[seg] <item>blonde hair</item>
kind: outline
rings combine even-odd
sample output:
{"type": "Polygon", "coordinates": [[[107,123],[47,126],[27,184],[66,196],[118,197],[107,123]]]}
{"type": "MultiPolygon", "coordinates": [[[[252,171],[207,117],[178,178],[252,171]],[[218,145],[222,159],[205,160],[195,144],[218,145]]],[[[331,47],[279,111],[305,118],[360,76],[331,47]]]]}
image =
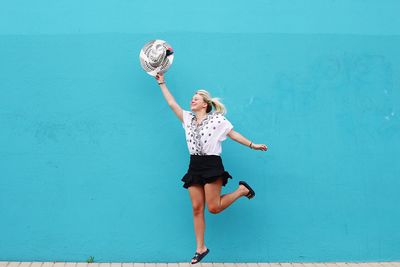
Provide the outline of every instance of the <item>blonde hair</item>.
{"type": "Polygon", "coordinates": [[[196,94],[198,94],[202,96],[204,101],[208,104],[207,107],[206,112],[209,113],[212,109],[213,106],[215,110],[215,112],[220,113],[223,115],[227,113],[227,110],[225,106],[220,100],[221,99],[216,97],[212,98],[209,92],[203,89],[200,89],[196,91],[196,94]]]}

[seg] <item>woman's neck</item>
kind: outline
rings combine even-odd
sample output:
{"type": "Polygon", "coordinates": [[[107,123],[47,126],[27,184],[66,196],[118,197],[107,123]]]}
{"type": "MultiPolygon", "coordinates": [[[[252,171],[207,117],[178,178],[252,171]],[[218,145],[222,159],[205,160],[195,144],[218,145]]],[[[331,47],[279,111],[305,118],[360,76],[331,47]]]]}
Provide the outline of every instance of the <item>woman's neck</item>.
{"type": "Polygon", "coordinates": [[[202,119],[207,116],[207,113],[204,111],[200,111],[195,113],[196,118],[198,121],[202,119]]]}

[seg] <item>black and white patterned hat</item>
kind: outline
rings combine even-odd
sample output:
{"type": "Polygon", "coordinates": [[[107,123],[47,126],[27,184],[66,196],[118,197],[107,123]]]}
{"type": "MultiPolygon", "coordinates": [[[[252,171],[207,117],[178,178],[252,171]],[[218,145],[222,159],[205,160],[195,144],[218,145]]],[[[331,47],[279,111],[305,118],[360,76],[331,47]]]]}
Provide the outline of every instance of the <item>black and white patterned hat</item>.
{"type": "Polygon", "coordinates": [[[140,57],[140,62],[143,69],[150,75],[155,76],[159,73],[165,73],[171,65],[173,61],[174,56],[174,52],[172,48],[168,43],[163,40],[157,40],[153,40],[145,44],[143,48],[141,49],[139,59],[140,57]]]}

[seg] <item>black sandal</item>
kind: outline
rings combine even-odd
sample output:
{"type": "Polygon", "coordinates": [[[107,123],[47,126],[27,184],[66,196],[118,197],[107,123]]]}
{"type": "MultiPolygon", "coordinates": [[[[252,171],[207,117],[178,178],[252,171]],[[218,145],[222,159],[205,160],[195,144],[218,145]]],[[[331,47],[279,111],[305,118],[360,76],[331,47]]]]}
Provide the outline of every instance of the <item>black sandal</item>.
{"type": "Polygon", "coordinates": [[[249,188],[249,193],[245,196],[249,199],[253,198],[255,196],[255,192],[254,191],[247,183],[243,181],[239,181],[239,185],[244,185],[248,190],[249,188]]]}
{"type": "Polygon", "coordinates": [[[207,250],[204,252],[200,254],[201,253],[195,252],[194,258],[193,256],[192,260],[195,260],[195,262],[192,262],[190,263],[195,264],[199,262],[208,254],[209,250],[207,247],[207,250]]]}

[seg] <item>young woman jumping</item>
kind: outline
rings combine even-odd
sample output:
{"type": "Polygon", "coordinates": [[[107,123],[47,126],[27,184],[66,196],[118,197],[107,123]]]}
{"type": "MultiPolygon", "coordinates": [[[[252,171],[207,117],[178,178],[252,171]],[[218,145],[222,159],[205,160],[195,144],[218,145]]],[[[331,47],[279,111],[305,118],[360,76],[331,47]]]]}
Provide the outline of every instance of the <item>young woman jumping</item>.
{"type": "Polygon", "coordinates": [[[256,150],[266,151],[268,147],[264,144],[255,144],[247,139],[239,133],[233,130],[233,126],[224,115],[226,111],[224,105],[220,102],[218,98],[211,98],[210,94],[205,90],[197,90],[193,96],[190,105],[191,112],[182,109],[176,102],[166,85],[164,74],[158,73],[155,77],[168,104],[180,120],[185,131],[187,144],[190,155],[190,162],[188,170],[181,180],[184,188],[188,189],[192,204],[194,222],[194,226],[197,248],[191,262],[193,264],[200,262],[206,256],[210,250],[206,247],[204,240],[205,224],[204,213],[205,203],[207,203],[208,210],[214,214],[220,213],[240,197],[245,196],[249,199],[253,198],[255,194],[254,190],[244,181],[239,181],[239,186],[235,191],[228,194],[221,195],[221,188],[227,184],[228,178],[232,179],[232,177],[224,168],[220,154],[222,151],[221,143],[229,136],[232,140],[256,150]]]}

